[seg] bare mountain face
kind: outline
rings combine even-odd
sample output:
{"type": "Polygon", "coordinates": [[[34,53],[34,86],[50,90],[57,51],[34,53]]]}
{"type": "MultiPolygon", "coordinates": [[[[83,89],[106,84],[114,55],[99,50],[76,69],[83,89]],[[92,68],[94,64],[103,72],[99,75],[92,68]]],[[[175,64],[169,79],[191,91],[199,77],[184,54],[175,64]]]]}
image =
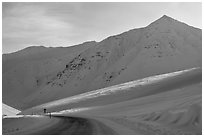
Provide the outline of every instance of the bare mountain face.
{"type": "Polygon", "coordinates": [[[68,48],[57,48],[31,47],[15,53],[3,55],[3,102],[9,105],[21,110],[44,103],[93,90],[134,80],[154,75],[176,71],[196,67],[202,67],[202,34],[201,30],[187,25],[171,18],[167,16],[164,16],[144,28],[130,30],[121,34],[109,37],[101,42],[89,42],[68,48]]]}

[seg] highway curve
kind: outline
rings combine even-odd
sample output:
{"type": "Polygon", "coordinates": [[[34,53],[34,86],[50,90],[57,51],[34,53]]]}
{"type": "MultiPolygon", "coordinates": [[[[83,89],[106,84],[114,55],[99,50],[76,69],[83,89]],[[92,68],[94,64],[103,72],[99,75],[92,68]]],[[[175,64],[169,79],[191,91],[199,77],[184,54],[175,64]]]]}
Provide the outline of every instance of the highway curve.
{"type": "Polygon", "coordinates": [[[94,135],[98,134],[109,135],[115,134],[115,132],[111,129],[109,128],[105,125],[100,122],[95,120],[82,118],[76,117],[57,117],[62,120],[55,125],[53,125],[50,127],[41,131],[38,131],[35,133],[32,134],[41,135],[94,135]]]}
{"type": "MultiPolygon", "coordinates": [[[[13,134],[20,135],[18,134],[31,135],[98,135],[96,134],[103,135],[110,135],[117,134],[113,130],[105,125],[99,121],[96,120],[83,118],[73,117],[54,116],[49,120],[56,119],[57,119],[58,122],[52,122],[55,124],[50,123],[49,125],[44,126],[45,123],[39,124],[39,128],[35,129],[37,128],[32,127],[32,124],[29,124],[30,127],[25,127],[29,129],[30,130],[25,130],[14,132],[13,131],[15,130],[10,130],[11,132],[5,132],[6,130],[9,131],[9,128],[11,129],[12,128],[14,129],[13,125],[15,125],[15,120],[7,119],[8,120],[10,121],[10,126],[4,126],[4,123],[3,126],[3,135],[5,134],[10,135],[8,134],[13,134]]],[[[6,119],[3,120],[4,121],[5,120],[6,122],[6,119]]]]}

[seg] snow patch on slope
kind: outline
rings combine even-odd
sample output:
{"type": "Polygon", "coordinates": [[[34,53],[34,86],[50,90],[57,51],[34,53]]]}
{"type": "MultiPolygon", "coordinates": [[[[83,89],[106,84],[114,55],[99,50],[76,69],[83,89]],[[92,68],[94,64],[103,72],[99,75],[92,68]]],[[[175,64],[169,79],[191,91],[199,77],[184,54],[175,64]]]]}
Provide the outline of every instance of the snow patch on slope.
{"type": "Polygon", "coordinates": [[[21,111],[18,110],[14,108],[2,103],[2,115],[5,116],[13,116],[21,112],[21,111]]]}

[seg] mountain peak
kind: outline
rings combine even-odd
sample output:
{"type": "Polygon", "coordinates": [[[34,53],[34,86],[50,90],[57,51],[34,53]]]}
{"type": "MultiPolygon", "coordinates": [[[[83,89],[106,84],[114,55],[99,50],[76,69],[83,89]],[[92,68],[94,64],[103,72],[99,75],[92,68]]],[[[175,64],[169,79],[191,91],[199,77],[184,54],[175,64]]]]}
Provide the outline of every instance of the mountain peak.
{"type": "Polygon", "coordinates": [[[162,17],[155,21],[167,20],[165,21],[171,21],[176,20],[166,15],[163,15],[162,17]]]}
{"type": "Polygon", "coordinates": [[[171,21],[169,20],[174,21],[175,21],[175,19],[169,16],[165,15],[164,15],[160,18],[165,19],[171,21]]]}
{"type": "Polygon", "coordinates": [[[165,15],[164,15],[160,18],[171,18],[169,16],[165,15]]]}
{"type": "Polygon", "coordinates": [[[163,24],[170,23],[175,21],[176,20],[166,15],[163,15],[163,16],[151,23],[149,26],[152,26],[154,24],[163,24]]]}

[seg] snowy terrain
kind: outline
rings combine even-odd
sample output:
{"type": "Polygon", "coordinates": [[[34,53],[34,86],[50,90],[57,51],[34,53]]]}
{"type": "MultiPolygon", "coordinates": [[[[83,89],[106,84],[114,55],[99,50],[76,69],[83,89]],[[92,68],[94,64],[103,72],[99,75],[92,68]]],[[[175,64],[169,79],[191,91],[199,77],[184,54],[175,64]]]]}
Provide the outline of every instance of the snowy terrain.
{"type": "Polygon", "coordinates": [[[98,90],[52,102],[31,108],[20,113],[20,115],[13,117],[8,117],[3,119],[3,134],[201,134],[202,123],[201,108],[202,97],[201,96],[202,88],[201,83],[202,77],[200,68],[193,68],[191,69],[155,76],[142,79],[98,90]],[[44,117],[43,110],[45,107],[48,113],[44,117]],[[29,114],[24,116],[21,114],[29,114]],[[51,111],[51,116],[49,119],[50,113],[51,111]],[[30,124],[30,122],[34,123],[36,124],[30,124]],[[109,100],[110,96],[112,100],[109,100]]]}
{"type": "Polygon", "coordinates": [[[20,111],[5,104],[2,104],[2,115],[5,116],[13,116],[19,113],[20,113],[20,111]]]}
{"type": "Polygon", "coordinates": [[[142,79],[125,83],[92,91],[81,94],[66,98],[58,100],[27,109],[27,110],[22,111],[21,114],[33,114],[31,113],[40,114],[44,114],[43,110],[46,108],[48,112],[60,111],[69,109],[76,108],[84,107],[97,106],[97,107],[102,105],[111,104],[119,102],[126,101],[133,99],[135,99],[164,92],[175,89],[182,88],[183,86],[187,86],[201,81],[201,69],[199,68],[191,68],[193,69],[184,70],[170,73],[166,74],[163,74],[142,79]]]}
{"type": "Polygon", "coordinates": [[[3,134],[152,134],[202,134],[202,33],[200,29],[195,28],[164,15],[164,16],[144,28],[134,29],[115,36],[108,37],[100,42],[90,41],[71,47],[48,48],[35,46],[27,48],[17,52],[3,55],[2,86],[3,106],[3,115],[12,112],[12,116],[3,117],[2,128],[3,134]],[[46,108],[46,114],[43,113],[46,108]]]}
{"type": "Polygon", "coordinates": [[[8,105],[18,109],[23,110],[37,105],[71,96],[106,87],[155,75],[172,72],[195,67],[201,67],[201,53],[202,49],[201,30],[187,25],[171,18],[167,16],[164,16],[144,28],[130,30],[121,34],[109,37],[100,42],[89,42],[68,48],[56,48],[32,47],[10,54],[3,55],[3,83],[3,102],[8,105]]]}

